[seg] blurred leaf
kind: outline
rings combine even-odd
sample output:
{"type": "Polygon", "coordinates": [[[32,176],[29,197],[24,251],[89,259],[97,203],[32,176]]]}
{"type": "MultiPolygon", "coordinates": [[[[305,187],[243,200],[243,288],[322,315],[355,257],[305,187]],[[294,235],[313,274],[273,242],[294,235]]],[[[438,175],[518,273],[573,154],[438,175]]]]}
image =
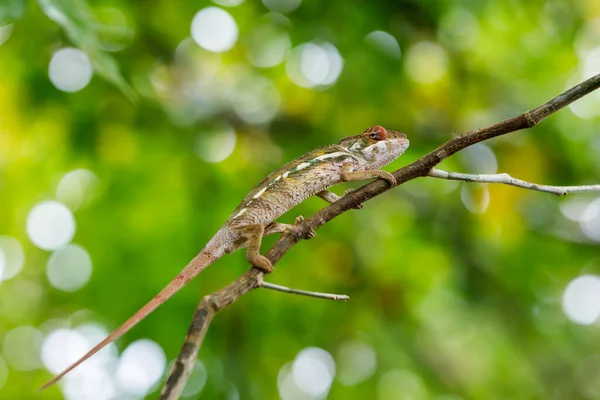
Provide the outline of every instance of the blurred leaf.
{"type": "Polygon", "coordinates": [[[0,4],[0,26],[14,21],[20,18],[23,14],[25,10],[25,0],[3,0],[0,4]]]}
{"type": "Polygon", "coordinates": [[[38,0],[38,2],[47,16],[52,20],[56,22],[63,27],[69,39],[86,53],[94,66],[94,70],[110,82],[116,86],[134,103],[137,99],[137,95],[123,77],[120,72],[117,63],[111,56],[101,49],[97,31],[102,28],[85,1],[79,0],[38,0]]]}

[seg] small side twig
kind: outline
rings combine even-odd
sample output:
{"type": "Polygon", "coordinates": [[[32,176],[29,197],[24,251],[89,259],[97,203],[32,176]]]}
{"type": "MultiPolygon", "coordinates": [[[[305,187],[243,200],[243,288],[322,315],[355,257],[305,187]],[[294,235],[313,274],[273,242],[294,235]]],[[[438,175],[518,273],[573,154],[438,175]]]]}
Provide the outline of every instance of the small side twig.
{"type": "Polygon", "coordinates": [[[528,182],[523,180],[517,179],[506,173],[494,174],[471,174],[452,172],[437,169],[433,168],[429,173],[430,177],[442,179],[468,182],[491,183],[498,183],[536,191],[554,194],[559,196],[563,196],[572,193],[579,193],[600,191],[600,184],[594,185],[568,186],[559,186],[545,185],[528,182]]]}
{"type": "Polygon", "coordinates": [[[333,294],[318,292],[306,291],[287,287],[266,282],[262,282],[262,286],[263,288],[282,292],[290,294],[294,294],[304,296],[332,300],[336,301],[340,300],[346,302],[351,298],[349,296],[341,294],[333,294]]]}

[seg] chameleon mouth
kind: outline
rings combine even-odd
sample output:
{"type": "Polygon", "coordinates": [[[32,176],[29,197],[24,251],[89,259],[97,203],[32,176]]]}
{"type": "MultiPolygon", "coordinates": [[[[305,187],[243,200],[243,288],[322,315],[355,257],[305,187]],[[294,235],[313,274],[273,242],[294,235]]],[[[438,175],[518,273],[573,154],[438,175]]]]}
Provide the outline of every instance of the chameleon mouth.
{"type": "Polygon", "coordinates": [[[407,135],[403,133],[391,130],[387,130],[386,128],[386,132],[387,134],[390,138],[399,139],[404,139],[408,141],[407,135]]]}

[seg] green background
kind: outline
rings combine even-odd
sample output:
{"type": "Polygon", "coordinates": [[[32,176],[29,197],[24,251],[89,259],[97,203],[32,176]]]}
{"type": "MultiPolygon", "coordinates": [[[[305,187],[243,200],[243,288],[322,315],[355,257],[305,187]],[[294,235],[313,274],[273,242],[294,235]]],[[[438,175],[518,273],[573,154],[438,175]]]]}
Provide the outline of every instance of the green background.
{"type": "MultiPolygon", "coordinates": [[[[49,319],[72,324],[95,322],[111,331],[149,300],[198,252],[251,188],[272,170],[306,152],[377,124],[406,133],[412,142],[406,154],[387,169],[391,171],[413,161],[460,132],[490,124],[532,108],[579,81],[600,64],[591,54],[600,47],[600,4],[596,0],[562,1],[304,1],[294,10],[274,15],[262,2],[248,0],[235,7],[222,7],[234,17],[240,31],[236,46],[217,57],[188,40],[192,55],[184,63],[175,56],[179,44],[190,36],[190,24],[196,12],[215,3],[159,0],[151,2],[52,0],[29,1],[3,0],[0,4],[0,24],[11,23],[12,32],[0,49],[0,234],[18,239],[26,255],[20,274],[0,284],[0,343],[9,331],[27,324],[49,335],[49,319]],[[81,168],[92,171],[98,178],[86,205],[74,211],[77,227],[73,242],[88,250],[94,267],[90,281],[75,293],[54,289],[45,275],[50,252],[35,247],[25,229],[29,210],[40,201],[56,199],[57,184],[67,172],[81,168]],[[288,35],[293,48],[306,42],[333,44],[344,61],[339,79],[327,87],[306,88],[296,85],[286,73],[286,61],[267,69],[253,66],[247,55],[264,44],[251,35],[261,26],[269,26],[274,37],[288,35]],[[90,84],[76,93],[61,92],[49,81],[48,66],[53,52],[67,45],[85,50],[96,70],[90,84]],[[254,124],[230,106],[232,92],[260,103],[272,95],[280,102],[275,116],[254,124]],[[224,161],[211,163],[201,156],[220,144],[210,133],[226,125],[236,131],[235,149],[224,161]],[[400,51],[364,40],[371,31],[385,31],[399,43],[400,51]],[[199,95],[186,92],[195,76],[215,67],[199,95]],[[251,85],[271,81],[266,94],[251,85]],[[52,9],[63,17],[49,19],[52,9]]],[[[279,371],[305,347],[320,347],[332,355],[338,371],[327,397],[334,399],[557,399],[600,398],[600,343],[598,325],[578,325],[567,318],[560,303],[567,284],[579,275],[600,273],[600,247],[560,210],[575,199],[585,207],[596,195],[572,195],[565,198],[498,185],[484,186],[421,178],[403,185],[335,219],[318,231],[316,239],[299,243],[278,264],[269,281],[302,289],[349,294],[349,303],[336,303],[256,289],[215,317],[199,356],[208,374],[201,398],[277,398],[279,371]],[[359,382],[344,383],[344,374],[352,374],[352,366],[344,362],[344,345],[358,341],[373,350],[376,368],[359,382]]],[[[463,152],[442,163],[444,169],[467,172],[489,172],[490,154],[497,159],[498,170],[533,182],[562,185],[592,184],[600,181],[599,98],[592,95],[535,127],[487,142],[490,151],[463,152]]],[[[175,359],[199,298],[234,280],[248,268],[243,251],[224,257],[118,342],[120,351],[136,339],[149,338],[162,346],[168,360],[175,359]]],[[[52,376],[44,367],[23,372],[2,360],[0,371],[8,379],[0,390],[0,398],[63,398],[57,386],[38,394],[35,390],[52,376]]],[[[311,199],[280,219],[290,223],[299,213],[308,216],[325,205],[320,199],[311,199]]]]}

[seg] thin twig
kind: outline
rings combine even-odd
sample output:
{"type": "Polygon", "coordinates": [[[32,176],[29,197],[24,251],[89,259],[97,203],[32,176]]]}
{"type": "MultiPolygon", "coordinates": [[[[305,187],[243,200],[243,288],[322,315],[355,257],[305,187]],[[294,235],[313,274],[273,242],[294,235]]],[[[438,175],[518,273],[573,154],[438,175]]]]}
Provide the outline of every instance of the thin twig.
{"type": "Polygon", "coordinates": [[[600,184],[594,185],[566,186],[559,186],[545,185],[528,182],[523,180],[517,179],[506,173],[494,174],[471,174],[452,172],[436,169],[434,168],[430,171],[428,176],[441,179],[469,182],[490,183],[497,183],[509,185],[521,188],[554,194],[559,196],[563,196],[572,193],[579,193],[600,191],[600,184]]]}
{"type": "MultiPolygon", "coordinates": [[[[444,159],[469,146],[489,139],[534,126],[548,116],[600,87],[600,73],[531,110],[510,119],[465,133],[451,139],[416,161],[394,172],[398,185],[417,178],[427,176],[431,170],[444,159]]],[[[206,332],[215,313],[227,305],[232,303],[251,289],[258,287],[262,284],[263,273],[254,267],[231,284],[209,296],[205,297],[199,305],[189,330],[188,335],[174,367],[161,393],[161,399],[177,399],[193,368],[195,358],[201,346],[206,332]],[[221,303],[204,302],[208,299],[228,299],[221,303]]],[[[326,207],[299,224],[291,235],[283,235],[269,250],[265,256],[274,264],[302,238],[306,237],[309,232],[318,228],[343,213],[390,189],[388,184],[379,180],[366,185],[326,207]]]]}
{"type": "Polygon", "coordinates": [[[266,289],[278,291],[290,294],[294,294],[303,296],[319,298],[324,299],[335,300],[333,301],[341,300],[345,302],[351,298],[349,296],[341,294],[333,294],[318,292],[306,291],[287,287],[266,282],[263,282],[261,286],[266,289]]]}

